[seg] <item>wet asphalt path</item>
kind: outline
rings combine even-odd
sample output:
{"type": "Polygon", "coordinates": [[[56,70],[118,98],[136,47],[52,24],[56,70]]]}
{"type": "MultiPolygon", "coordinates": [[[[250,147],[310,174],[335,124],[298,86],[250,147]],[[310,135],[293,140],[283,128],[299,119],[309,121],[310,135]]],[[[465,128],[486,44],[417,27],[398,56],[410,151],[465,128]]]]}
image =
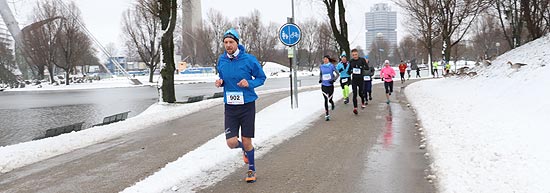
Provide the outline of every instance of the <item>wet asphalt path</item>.
{"type": "MultiPolygon", "coordinates": [[[[382,83],[374,87],[374,99],[365,109],[360,111],[358,116],[353,114],[351,104],[344,105],[342,101],[338,101],[335,110],[331,112],[331,121],[326,122],[323,115],[319,115],[318,120],[309,128],[301,134],[274,148],[267,154],[256,161],[258,182],[249,185],[243,180],[247,167],[243,167],[213,186],[200,190],[200,192],[359,192],[388,193],[427,193],[436,192],[433,186],[424,179],[428,165],[423,155],[426,151],[418,149],[420,136],[415,135],[415,117],[412,110],[408,109],[406,100],[401,87],[405,85],[396,82],[391,105],[386,105],[382,83]]],[[[334,91],[341,92],[341,88],[334,91]]]]}
{"type": "MultiPolygon", "coordinates": [[[[84,148],[46,160],[0,175],[0,192],[15,193],[33,193],[37,192],[52,193],[60,193],[91,192],[97,193],[106,192],[118,192],[145,178],[190,151],[198,147],[207,141],[223,133],[223,105],[216,106],[160,125],[143,129],[118,138],[84,148]]],[[[256,104],[258,111],[279,100],[289,96],[289,92],[285,91],[261,96],[256,104]]]]}

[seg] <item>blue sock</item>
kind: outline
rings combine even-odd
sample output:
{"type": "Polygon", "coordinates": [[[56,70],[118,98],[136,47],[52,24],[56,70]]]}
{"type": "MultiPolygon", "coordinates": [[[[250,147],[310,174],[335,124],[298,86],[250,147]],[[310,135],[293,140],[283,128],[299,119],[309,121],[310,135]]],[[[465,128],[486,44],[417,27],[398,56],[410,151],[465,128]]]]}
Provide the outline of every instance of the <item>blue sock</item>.
{"type": "Polygon", "coordinates": [[[238,146],[233,148],[234,149],[239,148],[243,149],[244,152],[244,147],[241,141],[238,140],[238,146]]]}
{"type": "Polygon", "coordinates": [[[249,170],[255,171],[254,158],[254,148],[250,151],[248,151],[244,152],[248,155],[247,156],[249,163],[249,170]]]}

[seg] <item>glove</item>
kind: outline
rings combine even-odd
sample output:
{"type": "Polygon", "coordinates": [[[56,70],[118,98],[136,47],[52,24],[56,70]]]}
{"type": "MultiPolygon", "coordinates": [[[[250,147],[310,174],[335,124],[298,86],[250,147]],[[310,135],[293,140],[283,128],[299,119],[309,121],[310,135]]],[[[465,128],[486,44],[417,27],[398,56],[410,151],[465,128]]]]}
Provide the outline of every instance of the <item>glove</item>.
{"type": "Polygon", "coordinates": [[[336,80],[330,80],[330,84],[333,84],[335,81],[336,80]]]}
{"type": "Polygon", "coordinates": [[[340,69],[339,71],[340,73],[343,72],[343,69],[340,69]]]}
{"type": "Polygon", "coordinates": [[[322,83],[322,80],[319,80],[319,83],[322,83]]]}

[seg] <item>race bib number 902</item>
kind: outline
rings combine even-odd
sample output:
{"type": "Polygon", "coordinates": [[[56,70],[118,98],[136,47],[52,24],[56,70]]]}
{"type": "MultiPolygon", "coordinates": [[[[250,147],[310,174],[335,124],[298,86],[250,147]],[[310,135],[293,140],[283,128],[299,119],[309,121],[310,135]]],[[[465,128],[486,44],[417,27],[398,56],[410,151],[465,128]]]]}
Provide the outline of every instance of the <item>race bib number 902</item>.
{"type": "Polygon", "coordinates": [[[232,105],[240,105],[244,104],[244,96],[243,92],[227,92],[226,95],[227,104],[232,105]]]}

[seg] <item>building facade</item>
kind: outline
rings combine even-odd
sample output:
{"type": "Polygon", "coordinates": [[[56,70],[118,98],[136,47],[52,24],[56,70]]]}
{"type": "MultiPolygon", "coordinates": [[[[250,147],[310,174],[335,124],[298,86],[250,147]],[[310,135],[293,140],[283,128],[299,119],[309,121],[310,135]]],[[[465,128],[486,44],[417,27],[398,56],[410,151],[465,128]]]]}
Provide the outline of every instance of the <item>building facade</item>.
{"type": "Polygon", "coordinates": [[[367,53],[371,50],[371,47],[377,38],[382,38],[386,41],[390,43],[390,48],[389,52],[393,52],[393,51],[397,44],[397,13],[391,10],[391,7],[386,3],[380,3],[374,5],[369,12],[365,14],[366,29],[366,33],[365,38],[366,42],[365,49],[367,53]]]}

